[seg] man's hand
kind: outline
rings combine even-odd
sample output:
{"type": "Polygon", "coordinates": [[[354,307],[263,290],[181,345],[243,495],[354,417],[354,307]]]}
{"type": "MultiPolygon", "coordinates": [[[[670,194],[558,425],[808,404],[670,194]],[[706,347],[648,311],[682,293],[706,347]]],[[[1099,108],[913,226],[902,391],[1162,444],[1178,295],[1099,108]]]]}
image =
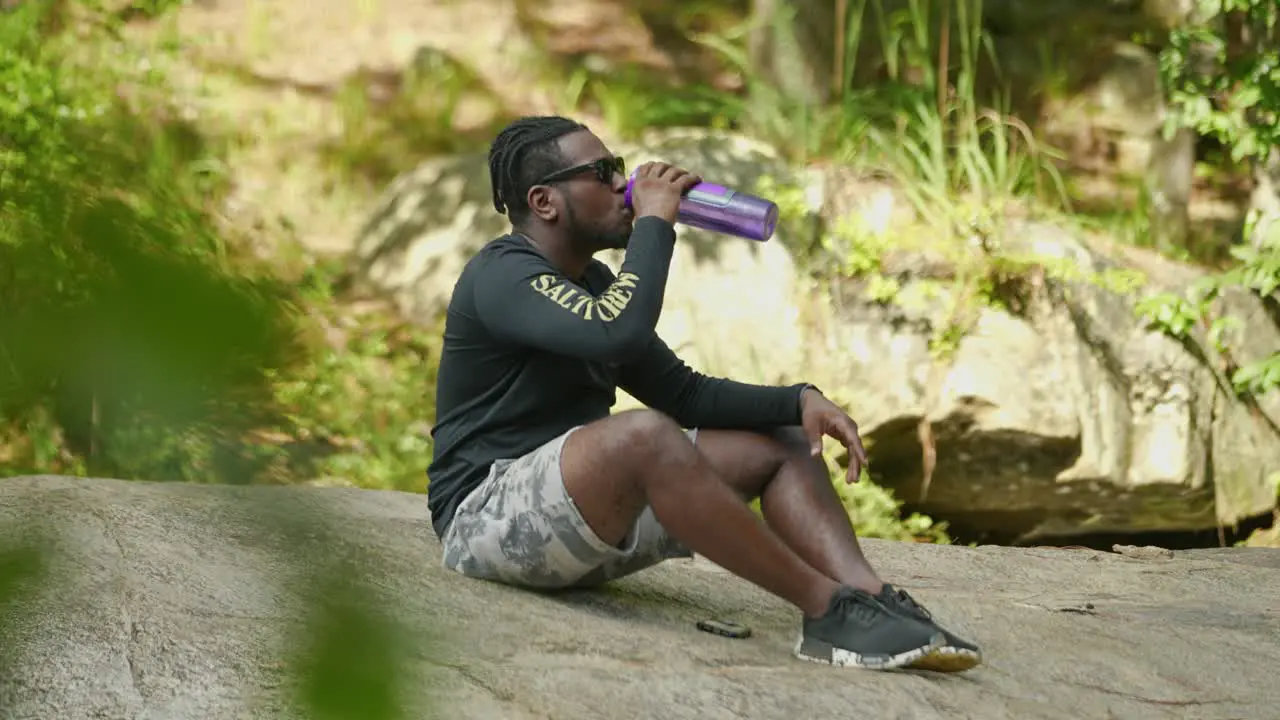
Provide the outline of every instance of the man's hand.
{"type": "Polygon", "coordinates": [[[860,479],[861,471],[868,463],[866,453],[859,436],[856,423],[840,408],[829,400],[814,388],[805,388],[801,398],[802,425],[811,443],[811,452],[814,457],[822,455],[822,436],[830,436],[841,442],[849,452],[849,462],[846,478],[847,483],[852,484],[860,479]]]}
{"type": "Polygon", "coordinates": [[[642,165],[637,169],[635,181],[632,192],[632,204],[635,217],[652,216],[660,217],[671,223],[675,222],[683,195],[700,182],[702,178],[683,169],[662,162],[650,162],[642,165]]]}

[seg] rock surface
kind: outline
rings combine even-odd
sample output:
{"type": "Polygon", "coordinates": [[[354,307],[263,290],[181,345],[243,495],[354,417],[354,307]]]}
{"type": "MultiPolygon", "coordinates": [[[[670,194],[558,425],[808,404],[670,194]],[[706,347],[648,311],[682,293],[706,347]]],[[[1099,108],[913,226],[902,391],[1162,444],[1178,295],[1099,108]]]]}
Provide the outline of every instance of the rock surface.
{"type": "Polygon", "coordinates": [[[406,717],[423,717],[429,699],[435,716],[474,718],[730,718],[843,717],[1037,720],[1122,717],[1128,719],[1271,717],[1280,701],[1274,673],[1280,662],[1280,550],[1234,549],[1177,552],[1142,558],[1092,551],[931,546],[867,541],[867,552],[885,576],[912,590],[953,630],[982,641],[988,663],[959,676],[841,670],[799,662],[790,656],[798,617],[781,602],[700,559],[670,563],[597,591],[543,596],[462,578],[441,569],[422,496],[346,489],[253,488],[30,477],[0,480],[0,541],[9,541],[20,519],[37,521],[58,539],[50,576],[58,581],[30,604],[40,618],[6,639],[6,649],[20,648],[26,655],[0,683],[6,718],[287,718],[277,657],[299,615],[298,597],[273,519],[292,517],[333,533],[333,545],[301,542],[304,563],[335,555],[361,556],[362,580],[401,630],[406,717]],[[753,627],[753,638],[737,642],[699,633],[693,623],[706,616],[733,619],[753,627]],[[443,644],[426,646],[410,638],[442,636],[443,644]]]}
{"type": "MultiPolygon", "coordinates": [[[[1007,255],[1034,261],[1048,270],[1029,273],[1029,281],[1007,293],[1005,307],[979,306],[973,326],[959,342],[951,361],[934,366],[929,354],[929,339],[946,323],[949,303],[927,298],[926,286],[946,296],[919,259],[884,269],[902,288],[888,304],[855,289],[832,314],[814,357],[841,358],[841,362],[806,364],[806,372],[819,386],[841,389],[872,446],[872,475],[916,509],[975,532],[993,531],[1023,540],[1088,532],[1204,529],[1266,514],[1276,505],[1280,466],[1280,390],[1246,402],[1234,397],[1217,351],[1202,331],[1182,343],[1144,326],[1135,309],[1137,300],[1158,292],[1180,293],[1203,275],[1190,267],[1137,251],[1121,252],[1087,244],[1061,228],[1043,223],[1012,222],[1007,229],[1007,255]],[[925,488],[917,424],[922,415],[930,418],[936,444],[936,468],[925,488]],[[1137,290],[1123,288],[1126,275],[1143,283],[1137,290]],[[930,397],[930,372],[936,372],[936,397],[930,397]]],[[[1255,297],[1234,292],[1222,307],[1241,322],[1225,339],[1241,363],[1258,360],[1280,347],[1280,330],[1255,297]]]]}

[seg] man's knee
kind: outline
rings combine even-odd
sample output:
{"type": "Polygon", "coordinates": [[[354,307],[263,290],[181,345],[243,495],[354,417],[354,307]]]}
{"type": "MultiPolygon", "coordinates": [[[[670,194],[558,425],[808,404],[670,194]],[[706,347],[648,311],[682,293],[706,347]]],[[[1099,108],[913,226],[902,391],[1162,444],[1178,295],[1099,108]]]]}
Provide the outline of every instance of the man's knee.
{"type": "Polygon", "coordinates": [[[810,455],[810,442],[803,427],[799,426],[781,426],[773,429],[770,436],[780,444],[784,451],[789,455],[799,455],[806,456],[810,455]]]}
{"type": "Polygon", "coordinates": [[[683,452],[694,453],[693,447],[676,423],[661,413],[649,410],[636,410],[616,414],[586,426],[568,436],[561,458],[561,473],[565,491],[573,501],[587,531],[606,546],[616,547],[629,537],[656,487],[655,483],[663,483],[680,474],[671,463],[680,462],[683,452]]]}
{"type": "Polygon", "coordinates": [[[812,451],[812,442],[802,426],[784,426],[775,429],[771,435],[773,439],[779,446],[785,462],[809,470],[816,477],[826,478],[828,474],[828,469],[821,454],[815,455],[812,451]]]}
{"type": "Polygon", "coordinates": [[[811,448],[811,442],[804,428],[800,426],[782,426],[772,430],[770,436],[778,445],[786,460],[815,460],[811,448]]]}
{"type": "Polygon", "coordinates": [[[619,413],[611,418],[617,422],[617,441],[625,447],[646,453],[658,453],[665,455],[689,445],[687,437],[682,428],[670,417],[658,411],[647,409],[637,409],[619,413]]]}
{"type": "Polygon", "coordinates": [[[668,463],[681,461],[696,452],[679,425],[663,413],[647,409],[620,412],[584,427],[568,436],[561,458],[561,467],[566,483],[574,494],[607,495],[610,503],[628,505],[627,498],[635,499],[637,514],[642,506],[643,496],[641,489],[653,476],[669,474],[664,472],[654,473],[656,469],[669,468],[668,463]]]}

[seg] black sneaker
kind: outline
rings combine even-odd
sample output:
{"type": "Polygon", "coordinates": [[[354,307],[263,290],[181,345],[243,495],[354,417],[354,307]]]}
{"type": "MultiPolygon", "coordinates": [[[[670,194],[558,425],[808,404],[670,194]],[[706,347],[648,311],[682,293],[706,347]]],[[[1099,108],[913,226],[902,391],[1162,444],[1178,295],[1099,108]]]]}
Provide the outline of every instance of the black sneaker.
{"type": "Polygon", "coordinates": [[[932,614],[907,593],[886,583],[877,598],[880,602],[893,611],[907,615],[927,624],[944,634],[945,644],[909,666],[914,669],[930,670],[942,672],[957,672],[970,669],[982,663],[981,650],[975,645],[960,638],[940,627],[932,618],[932,614]]]}
{"type": "Polygon", "coordinates": [[[825,664],[883,670],[898,668],[920,660],[945,642],[945,636],[930,625],[889,610],[870,593],[842,586],[833,596],[825,614],[817,619],[804,618],[800,638],[795,648],[795,656],[803,660],[825,664]]]}

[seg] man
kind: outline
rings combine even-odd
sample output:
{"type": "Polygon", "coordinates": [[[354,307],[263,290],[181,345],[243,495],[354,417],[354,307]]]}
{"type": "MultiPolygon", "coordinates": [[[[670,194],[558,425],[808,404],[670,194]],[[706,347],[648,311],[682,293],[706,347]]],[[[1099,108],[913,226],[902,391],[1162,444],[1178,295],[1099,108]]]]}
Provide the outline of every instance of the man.
{"type": "Polygon", "coordinates": [[[701,179],[668,164],[650,163],[639,168],[631,209],[625,208],[623,164],[584,125],[562,117],[526,117],[506,127],[492,145],[489,161],[496,210],[509,214],[514,231],[488,243],[469,261],[458,279],[448,309],[438,381],[434,457],[429,469],[429,503],[445,566],[467,576],[538,589],[592,586],[695,552],[796,606],[803,613],[796,656],[816,662],[874,668],[966,669],[980,663],[979,649],[941,629],[909,595],[882,581],[866,561],[820,457],[822,435],[835,437],[851,451],[847,482],[855,481],[867,459],[854,422],[810,384],[768,388],[700,375],[683,363],[655,333],[676,238],[673,224],[682,195],[701,179]],[[651,409],[609,414],[620,386],[651,409]],[[592,255],[608,248],[626,249],[618,275],[592,255]],[[747,504],[760,498],[763,523],[747,504]]]}

